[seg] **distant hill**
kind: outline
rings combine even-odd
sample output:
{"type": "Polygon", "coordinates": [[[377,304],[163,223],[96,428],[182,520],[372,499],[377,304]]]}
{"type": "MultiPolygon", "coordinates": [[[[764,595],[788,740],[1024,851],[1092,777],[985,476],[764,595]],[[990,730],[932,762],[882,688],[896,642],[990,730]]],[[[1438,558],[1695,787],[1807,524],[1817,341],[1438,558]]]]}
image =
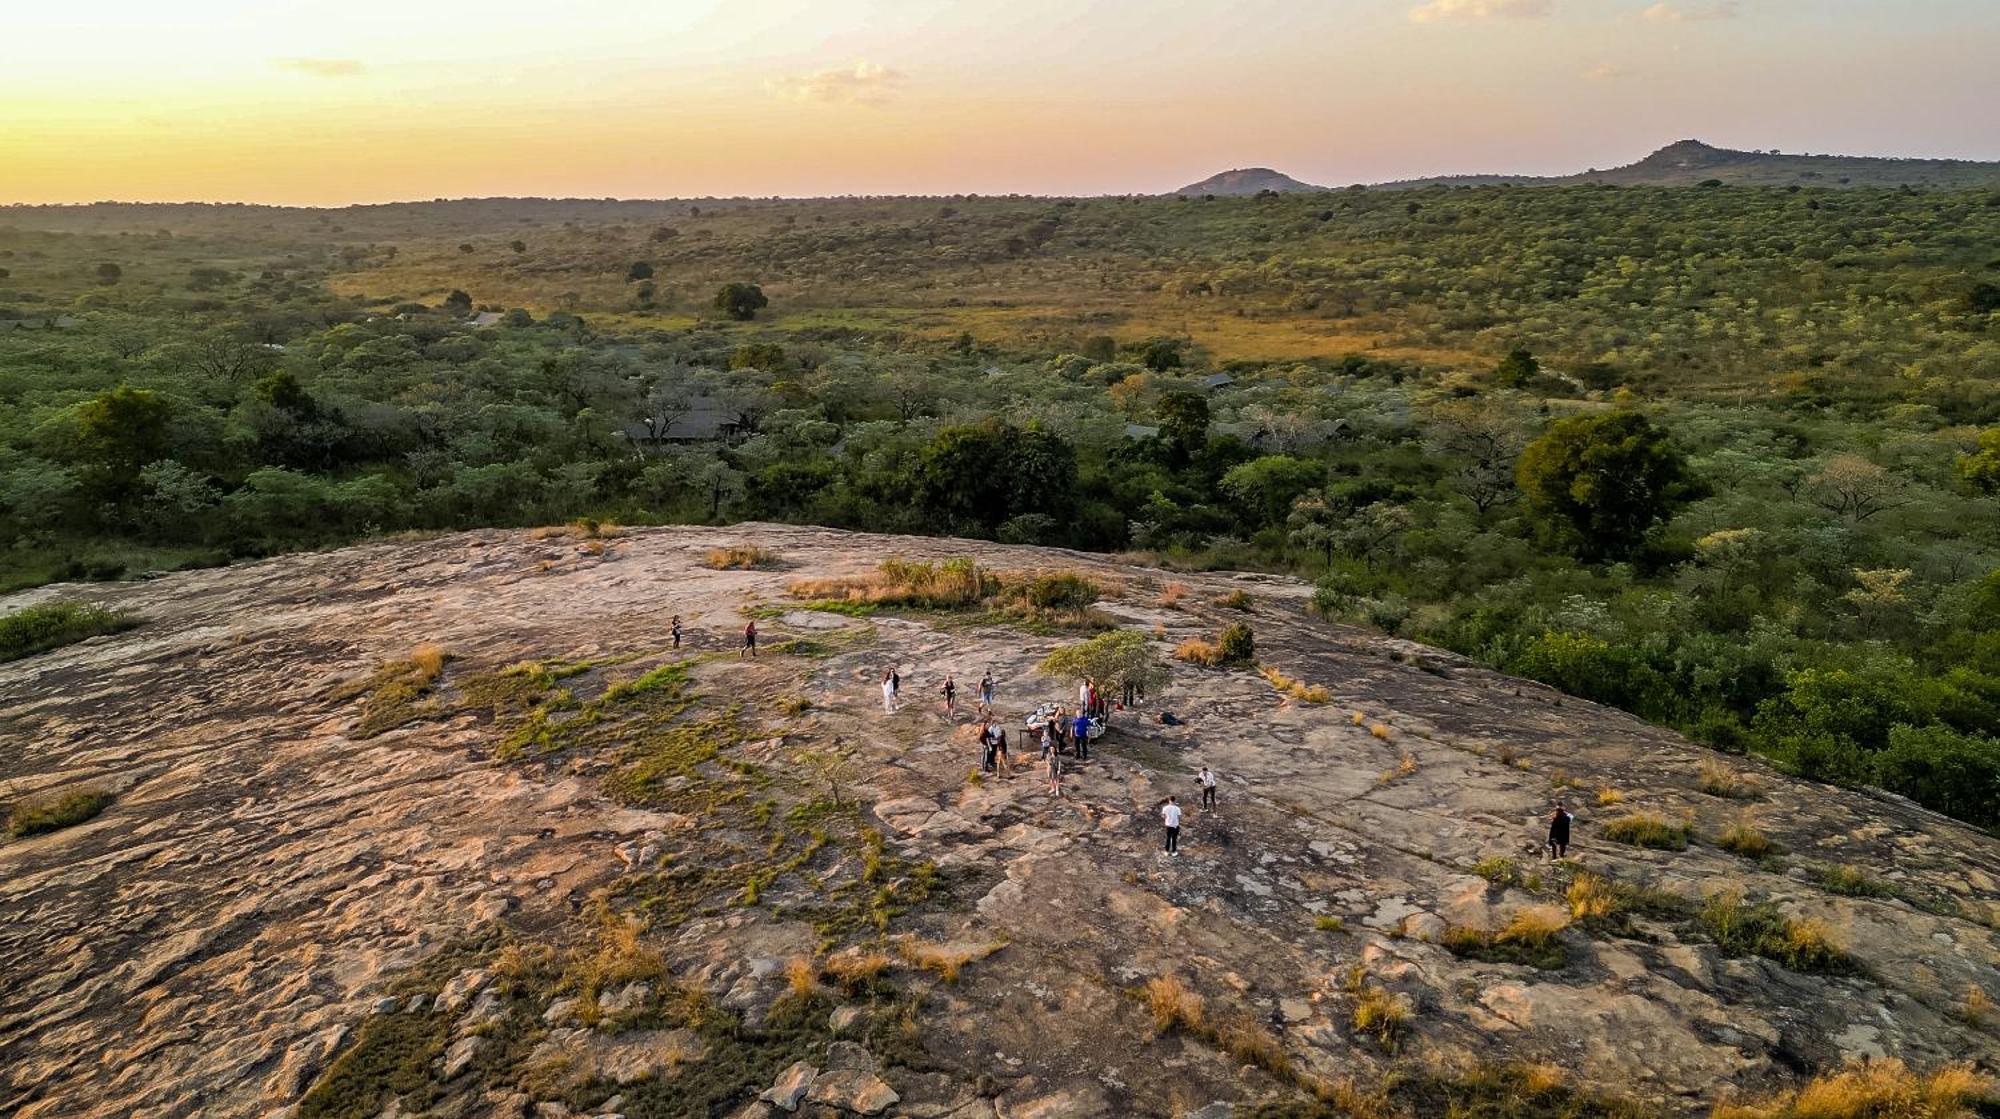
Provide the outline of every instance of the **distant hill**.
{"type": "Polygon", "coordinates": [[[1672,143],[1634,163],[1605,170],[1594,169],[1566,176],[1528,176],[1497,174],[1445,176],[1378,184],[1384,187],[1415,187],[1439,185],[1554,185],[1695,186],[1710,182],[1743,186],[1891,187],[1908,185],[1950,188],[2000,187],[2000,162],[1831,155],[1799,155],[1725,149],[1691,139],[1672,143]]]}
{"type": "MultiPolygon", "coordinates": [[[[1636,162],[1618,167],[1560,176],[1535,176],[1498,173],[1439,176],[1371,184],[1390,189],[1436,186],[1566,186],[1599,184],[1629,186],[1698,186],[1709,182],[1746,186],[1883,187],[1920,186],[1947,188],[2000,187],[2000,162],[1827,155],[1797,155],[1718,148],[1692,139],[1672,143],[1636,162]]],[[[1285,193],[1335,189],[1310,185],[1266,167],[1227,171],[1173,192],[1185,195],[1243,196],[1269,190],[1285,193]]]]}
{"type": "Polygon", "coordinates": [[[1302,182],[1269,168],[1249,168],[1224,171],[1171,193],[1186,195],[1249,196],[1268,190],[1281,193],[1315,192],[1330,189],[1302,182]]]}

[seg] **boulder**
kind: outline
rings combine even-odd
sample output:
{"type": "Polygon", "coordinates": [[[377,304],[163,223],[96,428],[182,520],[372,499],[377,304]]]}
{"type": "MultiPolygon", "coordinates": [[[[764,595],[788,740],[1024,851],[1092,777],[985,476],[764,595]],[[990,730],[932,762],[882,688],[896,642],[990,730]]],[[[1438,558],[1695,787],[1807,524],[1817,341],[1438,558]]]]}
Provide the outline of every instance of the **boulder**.
{"type": "Polygon", "coordinates": [[[806,1097],[808,1101],[864,1115],[877,1115],[900,1100],[900,1095],[872,1072],[859,1069],[831,1069],[814,1077],[806,1097]]]}
{"type": "Polygon", "coordinates": [[[454,1078],[467,1068],[487,1043],[483,1037],[473,1036],[463,1038],[453,1043],[447,1050],[444,1056],[442,1068],[443,1078],[447,1080],[454,1078]]]}
{"type": "Polygon", "coordinates": [[[760,1094],[759,1099],[786,1112],[796,1111],[800,1103],[810,1089],[818,1072],[817,1068],[800,1060],[782,1071],[774,1081],[772,1087],[760,1094]]]}

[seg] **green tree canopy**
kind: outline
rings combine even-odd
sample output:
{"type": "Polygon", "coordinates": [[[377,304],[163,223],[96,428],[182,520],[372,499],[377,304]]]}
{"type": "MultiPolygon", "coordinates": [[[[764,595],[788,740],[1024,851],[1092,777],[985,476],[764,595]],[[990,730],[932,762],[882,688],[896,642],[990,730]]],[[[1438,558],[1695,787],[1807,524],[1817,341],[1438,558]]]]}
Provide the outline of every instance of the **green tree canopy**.
{"type": "Polygon", "coordinates": [[[925,511],[949,524],[969,527],[990,536],[1000,524],[1023,514],[1040,513],[1061,519],[1073,507],[1077,468],[1074,450],[1058,436],[991,421],[982,424],[945,428],[922,451],[918,473],[918,499],[925,511]]]}
{"type": "Polygon", "coordinates": [[[1065,646],[1050,654],[1037,667],[1042,673],[1059,677],[1096,680],[1110,690],[1120,690],[1128,685],[1140,691],[1155,692],[1170,681],[1172,675],[1143,632],[1129,628],[1105,632],[1082,642],[1065,646]]]}
{"type": "Polygon", "coordinates": [[[1651,532],[1701,491],[1684,458],[1664,433],[1635,411],[1596,415],[1578,415],[1558,421],[1524,450],[1516,465],[1516,482],[1543,528],[1586,560],[1628,558],[1644,544],[1651,532]]]}
{"type": "Polygon", "coordinates": [[[748,321],[754,319],[756,312],[768,306],[769,301],[758,285],[749,283],[734,282],[723,285],[718,291],[713,302],[714,309],[735,321],[748,321]]]}

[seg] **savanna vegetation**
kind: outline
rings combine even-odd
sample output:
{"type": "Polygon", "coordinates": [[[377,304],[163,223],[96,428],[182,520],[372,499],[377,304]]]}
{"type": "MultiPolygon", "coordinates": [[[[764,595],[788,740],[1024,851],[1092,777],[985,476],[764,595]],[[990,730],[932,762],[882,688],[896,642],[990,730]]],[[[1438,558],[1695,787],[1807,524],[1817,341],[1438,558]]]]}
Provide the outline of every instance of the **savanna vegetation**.
{"type": "Polygon", "coordinates": [[[137,574],[397,532],[594,519],[634,524],[754,518],[1148,553],[1169,564],[1284,569],[1317,580],[1322,612],[1455,650],[1819,779],[1877,785],[1987,827],[2000,817],[2000,202],[1992,191],[1492,187],[1342,192],[1249,198],[714,200],[651,203],[497,200],[307,211],[246,207],[12,208],[0,229],[0,587],[137,574]]]}

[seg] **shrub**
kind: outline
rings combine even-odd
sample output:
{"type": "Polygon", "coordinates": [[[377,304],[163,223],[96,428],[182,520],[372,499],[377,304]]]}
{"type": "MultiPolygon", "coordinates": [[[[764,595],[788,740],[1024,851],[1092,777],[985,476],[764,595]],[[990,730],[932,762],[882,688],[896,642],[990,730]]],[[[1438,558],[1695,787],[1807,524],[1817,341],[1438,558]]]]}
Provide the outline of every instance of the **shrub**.
{"type": "Polygon", "coordinates": [[[776,552],[756,545],[732,545],[710,549],[704,557],[704,566],[717,570],[769,568],[778,565],[781,556],[776,552]]]}
{"type": "Polygon", "coordinates": [[[1158,599],[1158,605],[1163,608],[1173,608],[1178,606],[1184,599],[1188,589],[1184,583],[1176,581],[1165,584],[1158,599]]]}
{"type": "Polygon", "coordinates": [[[1926,1074],[1915,1073],[1897,1059],[1853,1063],[1818,1075],[1799,1088],[1757,1103],[1717,1105],[1711,1119],[1951,1119],[1972,1119],[1975,1105],[1990,1102],[1995,1085],[1988,1077],[1963,1064],[1946,1065],[1926,1074]]]}
{"type": "Polygon", "coordinates": [[[6,833],[9,837],[17,838],[51,832],[87,821],[102,812],[113,800],[111,793],[95,789],[83,789],[53,797],[26,799],[14,805],[7,819],[6,833]]]}
{"type": "Polygon", "coordinates": [[[1676,851],[1685,850],[1692,835],[1692,825],[1687,823],[1671,823],[1656,813],[1632,813],[1609,822],[1603,827],[1604,834],[1607,839],[1643,848],[1676,851]]]}
{"type": "Polygon", "coordinates": [[[1219,597],[1213,602],[1215,606],[1247,612],[1252,611],[1254,601],[1250,595],[1241,589],[1237,589],[1229,592],[1219,597]]]}
{"type": "Polygon", "coordinates": [[[1624,792],[1615,788],[1607,787],[1599,790],[1596,797],[1596,802],[1599,807],[1610,807],[1624,803],[1625,797],[1624,792]]]}
{"type": "Polygon", "coordinates": [[[1493,857],[1481,861],[1472,868],[1473,873],[1498,886],[1507,887],[1522,885],[1523,877],[1515,859],[1504,857],[1493,857]]]}
{"type": "Polygon", "coordinates": [[[1204,1003],[1200,995],[1190,990],[1177,977],[1161,976],[1148,981],[1144,989],[1144,998],[1152,1015],[1156,1032],[1163,1034],[1177,1028],[1190,1032],[1200,1031],[1205,1023],[1204,1003]]]}
{"type": "Polygon", "coordinates": [[[1330,932],[1337,932],[1344,931],[1344,920],[1338,916],[1321,915],[1314,918],[1314,928],[1319,931],[1330,932]]]}
{"type": "Polygon", "coordinates": [[[1987,828],[2000,824],[2000,740],[1958,733],[1941,726],[1922,727],[1896,726],[1888,732],[1888,746],[1873,758],[1873,779],[1882,787],[1910,798],[1927,807],[1987,828]]]}
{"type": "Polygon", "coordinates": [[[131,614],[84,603],[59,601],[32,605],[0,618],[0,662],[17,660],[100,635],[122,632],[140,625],[142,620],[131,614]]]}
{"type": "Polygon", "coordinates": [[[1223,664],[1235,664],[1248,663],[1255,659],[1254,638],[1251,627],[1247,623],[1237,622],[1225,627],[1219,636],[1217,644],[1223,664]]]}
{"type": "Polygon", "coordinates": [[[1620,708],[1657,720],[1672,714],[1666,698],[1679,694],[1669,681],[1650,665],[1639,651],[1589,634],[1549,632],[1536,638],[1502,666],[1509,672],[1548,684],[1570,694],[1620,708]]]}
{"type": "Polygon", "coordinates": [[[1173,655],[1178,660],[1207,667],[1218,667],[1223,663],[1221,651],[1218,645],[1213,642],[1197,638],[1191,638],[1183,641],[1175,647],[1173,655]]]}
{"type": "Polygon", "coordinates": [[[1301,703],[1322,704],[1330,701],[1331,696],[1327,689],[1318,685],[1310,685],[1287,676],[1279,669],[1271,665],[1264,665],[1258,670],[1276,690],[1301,703]]]}

